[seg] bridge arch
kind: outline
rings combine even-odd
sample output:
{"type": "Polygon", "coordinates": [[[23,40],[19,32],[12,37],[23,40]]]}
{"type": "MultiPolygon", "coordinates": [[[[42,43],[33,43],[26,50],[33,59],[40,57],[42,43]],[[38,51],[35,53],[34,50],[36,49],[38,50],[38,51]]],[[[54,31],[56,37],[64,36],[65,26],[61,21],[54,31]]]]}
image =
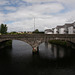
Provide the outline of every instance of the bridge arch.
{"type": "Polygon", "coordinates": [[[11,41],[16,40],[21,41],[26,43],[30,46],[32,47],[32,46],[27,40],[17,39],[2,39],[0,42],[5,42],[6,41],[13,40],[11,41]]]}
{"type": "Polygon", "coordinates": [[[20,40],[13,40],[12,43],[12,48],[14,49],[23,50],[21,49],[25,50],[30,51],[28,50],[32,51],[32,46],[25,42],[20,40]]]}
{"type": "Polygon", "coordinates": [[[0,42],[4,40],[20,40],[25,42],[32,46],[32,48],[38,47],[40,44],[41,43],[46,41],[47,42],[50,40],[56,40],[54,39],[58,40],[56,39],[61,40],[70,41],[74,43],[75,43],[75,34],[69,35],[71,34],[53,34],[49,35],[43,34],[26,34],[22,35],[0,35],[0,42]]]}

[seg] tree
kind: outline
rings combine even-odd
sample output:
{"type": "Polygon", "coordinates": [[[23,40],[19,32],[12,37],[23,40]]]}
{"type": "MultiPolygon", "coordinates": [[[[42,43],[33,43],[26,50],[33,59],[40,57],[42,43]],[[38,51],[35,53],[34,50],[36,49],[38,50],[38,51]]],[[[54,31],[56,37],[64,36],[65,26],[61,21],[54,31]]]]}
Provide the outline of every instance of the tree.
{"type": "Polygon", "coordinates": [[[7,32],[7,25],[5,24],[1,24],[0,27],[0,33],[2,34],[6,34],[7,32]]]}
{"type": "Polygon", "coordinates": [[[11,32],[8,34],[19,34],[15,31],[11,32]]]}
{"type": "Polygon", "coordinates": [[[0,26],[0,34],[1,32],[1,24],[0,26]]]}

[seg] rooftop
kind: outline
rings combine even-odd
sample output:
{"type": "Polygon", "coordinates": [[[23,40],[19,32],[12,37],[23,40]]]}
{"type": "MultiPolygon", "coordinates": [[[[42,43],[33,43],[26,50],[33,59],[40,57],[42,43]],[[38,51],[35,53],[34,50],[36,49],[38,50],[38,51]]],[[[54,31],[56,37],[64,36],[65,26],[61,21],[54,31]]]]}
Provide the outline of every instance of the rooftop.
{"type": "Polygon", "coordinates": [[[58,26],[56,27],[57,29],[62,28],[64,28],[64,24],[63,26],[58,26]]]}
{"type": "Polygon", "coordinates": [[[52,29],[47,29],[44,31],[53,32],[52,29]]]}

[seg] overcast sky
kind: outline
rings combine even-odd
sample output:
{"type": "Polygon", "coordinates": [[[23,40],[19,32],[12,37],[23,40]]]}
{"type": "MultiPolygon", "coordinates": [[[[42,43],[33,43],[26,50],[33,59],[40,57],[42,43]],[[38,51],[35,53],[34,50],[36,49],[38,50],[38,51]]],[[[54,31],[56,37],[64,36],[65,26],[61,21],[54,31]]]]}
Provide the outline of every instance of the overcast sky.
{"type": "Polygon", "coordinates": [[[40,29],[38,30],[42,31],[48,28],[53,28],[57,26],[58,25],[64,25],[66,23],[71,23],[75,21],[75,0],[0,0],[0,24],[3,23],[8,25],[8,31],[33,31],[34,29],[34,16],[35,18],[35,29],[40,29]]]}

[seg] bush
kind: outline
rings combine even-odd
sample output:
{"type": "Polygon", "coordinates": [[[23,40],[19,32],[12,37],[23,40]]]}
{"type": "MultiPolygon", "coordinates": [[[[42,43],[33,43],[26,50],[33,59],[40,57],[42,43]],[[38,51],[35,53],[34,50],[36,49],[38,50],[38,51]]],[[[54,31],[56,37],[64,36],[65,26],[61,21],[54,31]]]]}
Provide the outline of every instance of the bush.
{"type": "Polygon", "coordinates": [[[69,43],[68,42],[59,40],[50,40],[49,43],[58,45],[65,46],[66,47],[70,45],[68,45],[69,43]]]}

